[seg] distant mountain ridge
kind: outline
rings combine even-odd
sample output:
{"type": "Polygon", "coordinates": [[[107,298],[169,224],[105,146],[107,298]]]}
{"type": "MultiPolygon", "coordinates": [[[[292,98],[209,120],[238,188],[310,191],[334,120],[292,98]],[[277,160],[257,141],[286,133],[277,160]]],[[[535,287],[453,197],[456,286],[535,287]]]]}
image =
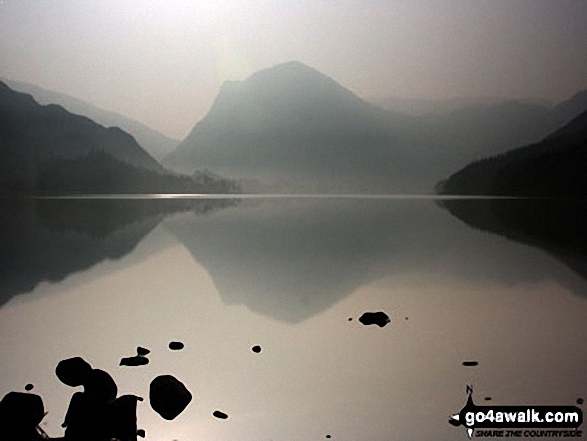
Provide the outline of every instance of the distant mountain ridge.
{"type": "Polygon", "coordinates": [[[327,76],[299,62],[289,62],[257,72],[244,81],[224,83],[208,115],[198,122],[185,140],[163,160],[163,164],[181,172],[191,172],[198,167],[223,175],[258,183],[258,188],[279,188],[281,182],[289,190],[303,188],[320,191],[432,192],[436,182],[470,162],[491,154],[501,153],[515,146],[536,142],[577,115],[583,105],[587,106],[587,93],[580,93],[565,103],[552,107],[513,101],[495,103],[473,104],[442,115],[411,116],[386,110],[365,101],[327,76]]]}
{"type": "Polygon", "coordinates": [[[3,128],[0,134],[1,154],[11,154],[23,161],[23,164],[31,165],[36,162],[54,156],[73,158],[81,156],[93,151],[102,151],[123,162],[151,170],[162,171],[163,167],[147,153],[140,146],[132,136],[116,127],[106,128],[95,123],[87,117],[71,114],[62,107],[54,104],[41,106],[29,95],[11,90],[6,84],[0,82],[0,120],[3,128]]]}
{"type": "MultiPolygon", "coordinates": [[[[443,99],[404,98],[397,96],[385,96],[381,97],[369,97],[368,101],[385,109],[413,116],[423,116],[431,114],[441,115],[450,113],[463,108],[471,106],[486,105],[495,105],[509,100],[503,97],[483,96],[466,96],[443,99]]],[[[519,100],[525,104],[539,105],[550,108],[551,104],[543,100],[534,99],[519,100]]]]}
{"type": "Polygon", "coordinates": [[[32,95],[38,103],[43,105],[52,104],[56,104],[61,106],[72,113],[85,116],[102,125],[108,127],[116,126],[133,135],[139,144],[151,155],[156,159],[160,160],[167,154],[176,148],[179,141],[168,137],[152,129],[141,123],[114,112],[109,111],[99,108],[88,103],[68,95],[47,90],[32,84],[8,80],[3,81],[14,90],[32,95]]]}
{"type": "Polygon", "coordinates": [[[6,84],[0,82],[0,194],[61,193],[133,193],[234,191],[236,187],[231,182],[201,173],[192,177],[176,175],[168,171],[144,150],[140,146],[132,136],[117,127],[106,128],[85,117],[73,114],[58,105],[40,105],[29,95],[11,90],[6,84]]]}
{"type": "Polygon", "coordinates": [[[342,175],[348,180],[358,179],[363,176],[384,177],[392,163],[403,160],[400,150],[389,150],[376,163],[371,160],[374,150],[383,145],[400,144],[389,128],[394,122],[400,127],[409,116],[395,115],[366,102],[318,71],[297,62],[289,62],[254,74],[245,81],[224,83],[211,109],[173,153],[164,158],[163,163],[179,171],[190,172],[196,164],[224,175],[241,178],[259,178],[269,180],[277,176],[281,179],[300,180],[305,182],[325,180],[342,175]]]}
{"type": "Polygon", "coordinates": [[[587,193],[587,123],[587,110],[566,125],[546,137],[542,141],[475,162],[460,170],[438,185],[440,193],[488,195],[537,196],[560,197],[584,197],[587,193]]]}

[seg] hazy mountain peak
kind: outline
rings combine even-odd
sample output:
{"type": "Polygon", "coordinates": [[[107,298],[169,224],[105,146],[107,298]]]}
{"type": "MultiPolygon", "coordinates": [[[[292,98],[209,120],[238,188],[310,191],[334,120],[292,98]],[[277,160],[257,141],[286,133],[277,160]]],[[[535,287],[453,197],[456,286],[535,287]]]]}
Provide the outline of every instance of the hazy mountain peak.
{"type": "Polygon", "coordinates": [[[163,162],[179,171],[192,173],[195,168],[204,167],[218,173],[240,178],[265,179],[268,183],[285,179],[307,185],[312,180],[336,180],[346,183],[353,179],[384,174],[384,164],[390,162],[397,152],[397,143],[389,127],[395,115],[365,101],[329,77],[302,63],[295,61],[278,65],[255,73],[245,80],[224,83],[210,111],[194,128],[176,150],[165,158],[163,162]],[[384,154],[374,153],[378,148],[386,150],[384,154]]]}

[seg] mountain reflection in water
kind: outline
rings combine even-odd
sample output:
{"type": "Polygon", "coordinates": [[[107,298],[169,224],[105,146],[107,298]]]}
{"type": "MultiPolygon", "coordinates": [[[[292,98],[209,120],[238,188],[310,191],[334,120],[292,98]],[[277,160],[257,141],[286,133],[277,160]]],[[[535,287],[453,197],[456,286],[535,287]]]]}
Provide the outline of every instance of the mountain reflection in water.
{"type": "Polygon", "coordinates": [[[216,432],[216,439],[267,439],[271,438],[310,439],[349,432],[348,439],[390,439],[386,434],[396,430],[399,437],[455,439],[445,417],[462,407],[463,385],[474,382],[480,394],[503,406],[527,400],[579,398],[585,355],[577,349],[585,334],[580,321],[586,292],[585,249],[580,215],[521,201],[457,200],[450,201],[319,198],[251,198],[239,200],[157,201],[54,200],[2,202],[0,331],[6,336],[0,347],[6,375],[0,381],[1,395],[31,383],[49,411],[47,432],[57,437],[71,391],[55,383],[53,369],[59,360],[79,356],[113,374],[122,393],[147,397],[149,379],[176,373],[195,398],[173,424],[161,425],[160,417],[138,402],[138,419],[150,439],[188,439],[216,432]],[[385,327],[361,325],[362,313],[386,311],[385,327]],[[138,358],[149,348],[149,362],[119,366],[122,358],[131,356],[139,346],[138,358]],[[416,422],[406,416],[417,411],[430,417],[428,422],[416,422]],[[75,273],[82,282],[73,288],[66,283],[75,273]],[[551,233],[562,218],[560,234],[551,233]],[[51,290],[41,282],[52,282],[51,290]]]}

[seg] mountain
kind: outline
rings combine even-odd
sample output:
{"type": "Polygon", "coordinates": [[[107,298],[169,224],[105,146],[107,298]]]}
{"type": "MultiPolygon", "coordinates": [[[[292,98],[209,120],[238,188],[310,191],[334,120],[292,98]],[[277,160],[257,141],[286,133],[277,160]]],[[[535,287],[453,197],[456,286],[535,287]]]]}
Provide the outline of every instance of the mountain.
{"type": "MultiPolygon", "coordinates": [[[[458,97],[446,99],[439,99],[435,100],[429,99],[407,98],[392,96],[386,96],[382,97],[371,97],[369,101],[385,109],[414,116],[422,116],[430,114],[447,114],[466,107],[476,106],[480,105],[484,106],[502,103],[509,100],[498,97],[458,97]]],[[[548,103],[540,100],[525,100],[524,104],[535,104],[548,106],[548,103]]]]}
{"type": "Polygon", "coordinates": [[[232,183],[201,173],[192,177],[178,176],[169,172],[153,158],[143,150],[132,136],[117,127],[106,128],[85,117],[72,114],[58,105],[40,105],[29,95],[14,91],[0,81],[0,193],[16,194],[33,192],[38,193],[120,193],[190,192],[231,191],[235,189],[232,183]]]}
{"type": "Polygon", "coordinates": [[[587,168],[587,109],[566,125],[537,143],[515,149],[503,154],[475,162],[454,174],[438,186],[441,193],[458,194],[499,195],[557,197],[583,197],[587,192],[587,176],[584,172],[587,168]]]}
{"type": "Polygon", "coordinates": [[[405,169],[406,156],[401,150],[402,141],[392,128],[402,126],[410,117],[389,112],[368,103],[323,74],[298,62],[289,62],[255,73],[245,81],[224,83],[211,109],[176,150],[164,158],[163,163],[179,171],[190,172],[198,165],[227,176],[259,180],[302,182],[308,186],[326,182],[342,181],[346,184],[365,181],[368,176],[374,183],[390,181],[390,171],[399,172],[405,169]]]}
{"type": "Polygon", "coordinates": [[[410,116],[380,108],[363,100],[325,75],[299,62],[290,62],[257,72],[245,81],[224,83],[210,111],[193,129],[185,140],[162,161],[165,165],[182,172],[191,172],[198,167],[248,182],[258,191],[319,191],[432,192],[436,182],[470,162],[491,154],[501,153],[514,146],[536,142],[577,115],[582,102],[587,102],[587,94],[578,94],[569,101],[554,107],[515,101],[475,103],[447,113],[410,116]]]}
{"type": "Polygon", "coordinates": [[[76,114],[86,116],[101,125],[108,127],[116,126],[131,134],[146,151],[157,160],[161,160],[164,156],[175,149],[179,141],[169,138],[139,122],[135,121],[117,113],[102,109],[68,95],[47,90],[31,84],[20,82],[5,80],[5,83],[14,90],[32,95],[37,102],[42,105],[53,104],[60,105],[70,112],[76,114]]]}

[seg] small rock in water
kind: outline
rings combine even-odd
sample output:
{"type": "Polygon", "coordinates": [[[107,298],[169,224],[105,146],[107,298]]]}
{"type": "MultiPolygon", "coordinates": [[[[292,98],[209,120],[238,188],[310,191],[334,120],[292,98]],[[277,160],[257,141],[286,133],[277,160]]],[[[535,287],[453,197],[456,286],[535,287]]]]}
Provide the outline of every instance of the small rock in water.
{"type": "Polygon", "coordinates": [[[145,365],[149,363],[149,359],[143,356],[139,355],[136,356],[123,358],[120,361],[119,365],[122,366],[141,366],[145,365]]]}
{"type": "Polygon", "coordinates": [[[582,398],[578,398],[576,401],[577,404],[580,405],[584,404],[584,399],[582,398]]]}
{"type": "Polygon", "coordinates": [[[491,401],[492,399],[492,397],[487,396],[489,397],[485,397],[485,401],[491,401]]]}
{"type": "Polygon", "coordinates": [[[387,325],[390,321],[390,320],[386,313],[379,311],[381,312],[367,312],[362,315],[358,320],[364,325],[378,325],[379,327],[383,327],[387,325]]]}
{"type": "Polygon", "coordinates": [[[348,318],[348,321],[352,321],[353,319],[352,318],[348,318]]]}
{"type": "Polygon", "coordinates": [[[145,430],[141,429],[140,429],[138,430],[137,431],[137,436],[142,437],[140,438],[145,438],[146,435],[145,430]]]}
{"type": "Polygon", "coordinates": [[[174,341],[169,343],[169,348],[172,350],[180,350],[184,348],[184,344],[182,342],[174,341]]]}
{"type": "Polygon", "coordinates": [[[256,353],[260,353],[261,351],[261,347],[257,345],[252,347],[252,351],[256,353]]]}
{"type": "Polygon", "coordinates": [[[34,387],[33,385],[29,383],[30,384],[26,384],[25,386],[25,390],[27,391],[31,391],[34,387]]]}
{"type": "Polygon", "coordinates": [[[326,435],[326,438],[330,439],[331,437],[331,435],[326,435]]]}
{"type": "Polygon", "coordinates": [[[92,366],[80,357],[75,357],[69,359],[63,360],[59,362],[56,368],[56,374],[60,381],[69,386],[74,387],[83,385],[86,380],[92,371],[92,366]]]}
{"type": "Polygon", "coordinates": [[[477,366],[478,364],[478,362],[476,361],[464,361],[462,364],[465,366],[470,367],[477,366]]]}
{"type": "Polygon", "coordinates": [[[213,412],[213,416],[220,419],[227,419],[228,417],[228,415],[222,412],[217,410],[218,411],[213,412]]]}
{"type": "Polygon", "coordinates": [[[144,356],[148,355],[151,351],[150,350],[139,346],[138,348],[137,346],[137,355],[140,356],[144,356]]]}
{"type": "Polygon", "coordinates": [[[178,416],[185,409],[192,399],[192,395],[187,389],[184,384],[171,375],[162,375],[157,377],[151,382],[149,396],[150,404],[153,410],[162,416],[165,420],[172,420],[178,416]]]}

